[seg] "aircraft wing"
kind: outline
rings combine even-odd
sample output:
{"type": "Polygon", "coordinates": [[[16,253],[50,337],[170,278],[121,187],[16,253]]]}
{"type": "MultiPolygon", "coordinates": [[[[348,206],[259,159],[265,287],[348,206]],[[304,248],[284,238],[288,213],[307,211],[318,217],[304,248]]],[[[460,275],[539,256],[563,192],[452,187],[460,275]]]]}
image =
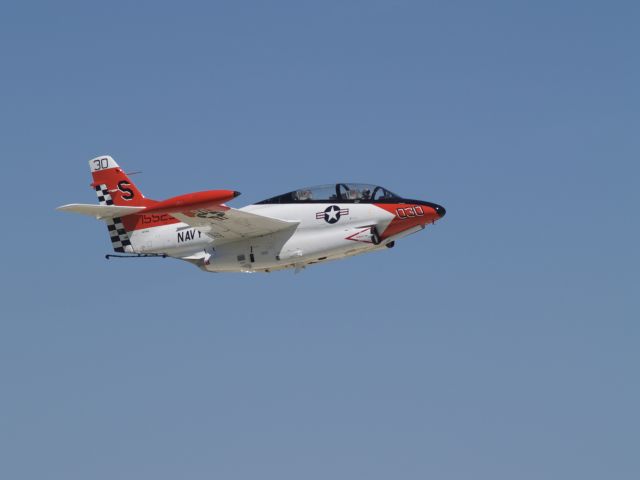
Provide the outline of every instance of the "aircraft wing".
{"type": "Polygon", "coordinates": [[[202,209],[190,212],[171,213],[172,216],[189,225],[196,228],[203,233],[215,239],[218,244],[224,243],[241,239],[257,237],[289,229],[294,230],[300,222],[281,220],[231,208],[225,206],[225,210],[202,209]]]}

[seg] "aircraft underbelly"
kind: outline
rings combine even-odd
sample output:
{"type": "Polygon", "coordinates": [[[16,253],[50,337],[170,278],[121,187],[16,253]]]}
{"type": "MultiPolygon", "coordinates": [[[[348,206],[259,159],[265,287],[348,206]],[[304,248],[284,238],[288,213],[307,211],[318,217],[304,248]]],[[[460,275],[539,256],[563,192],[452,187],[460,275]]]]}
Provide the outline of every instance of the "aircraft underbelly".
{"type": "Polygon", "coordinates": [[[306,231],[298,232],[289,239],[279,239],[272,235],[244,241],[227,243],[214,249],[206,269],[212,271],[249,271],[272,270],[345,257],[377,248],[371,241],[366,241],[364,235],[358,240],[348,239],[347,237],[361,233],[361,229],[347,228],[341,231],[306,231]]]}

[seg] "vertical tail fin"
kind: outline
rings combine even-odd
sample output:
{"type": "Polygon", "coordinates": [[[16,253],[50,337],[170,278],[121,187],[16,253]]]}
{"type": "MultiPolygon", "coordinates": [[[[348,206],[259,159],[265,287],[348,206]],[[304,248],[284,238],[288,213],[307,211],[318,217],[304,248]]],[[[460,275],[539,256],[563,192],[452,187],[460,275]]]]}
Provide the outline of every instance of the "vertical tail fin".
{"type": "Polygon", "coordinates": [[[121,169],[112,157],[108,156],[100,156],[89,161],[93,181],[92,186],[95,188],[100,204],[127,206],[144,206],[155,202],[146,199],[137,187],[129,178],[125,172],[121,169]]]}
{"type": "MultiPolygon", "coordinates": [[[[155,202],[144,197],[144,196],[126,174],[110,156],[100,156],[89,161],[93,181],[92,186],[95,190],[100,204],[105,205],[134,206],[144,206],[155,202]]],[[[133,251],[129,234],[120,217],[115,217],[111,219],[105,219],[114,251],[123,253],[133,251]]]]}

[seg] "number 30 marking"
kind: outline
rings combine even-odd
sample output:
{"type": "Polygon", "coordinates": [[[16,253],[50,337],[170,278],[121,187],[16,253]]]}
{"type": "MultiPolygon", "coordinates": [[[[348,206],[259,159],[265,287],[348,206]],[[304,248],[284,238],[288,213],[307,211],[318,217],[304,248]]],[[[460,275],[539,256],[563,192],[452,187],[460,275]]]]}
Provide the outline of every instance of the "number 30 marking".
{"type": "Polygon", "coordinates": [[[100,170],[107,169],[109,165],[108,159],[106,158],[98,158],[100,159],[95,159],[93,160],[94,166],[94,170],[100,170]]]}

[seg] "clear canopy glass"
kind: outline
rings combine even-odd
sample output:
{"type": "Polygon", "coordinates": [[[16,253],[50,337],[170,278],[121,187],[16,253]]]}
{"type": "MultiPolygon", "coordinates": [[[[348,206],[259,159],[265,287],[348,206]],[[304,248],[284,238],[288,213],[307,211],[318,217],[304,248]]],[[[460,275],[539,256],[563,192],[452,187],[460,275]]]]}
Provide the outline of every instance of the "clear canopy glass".
{"type": "Polygon", "coordinates": [[[337,184],[325,185],[301,188],[260,202],[258,204],[275,203],[325,203],[329,202],[352,203],[381,202],[388,202],[401,200],[401,197],[386,189],[380,186],[368,184],[354,183],[339,183],[337,184]]]}

